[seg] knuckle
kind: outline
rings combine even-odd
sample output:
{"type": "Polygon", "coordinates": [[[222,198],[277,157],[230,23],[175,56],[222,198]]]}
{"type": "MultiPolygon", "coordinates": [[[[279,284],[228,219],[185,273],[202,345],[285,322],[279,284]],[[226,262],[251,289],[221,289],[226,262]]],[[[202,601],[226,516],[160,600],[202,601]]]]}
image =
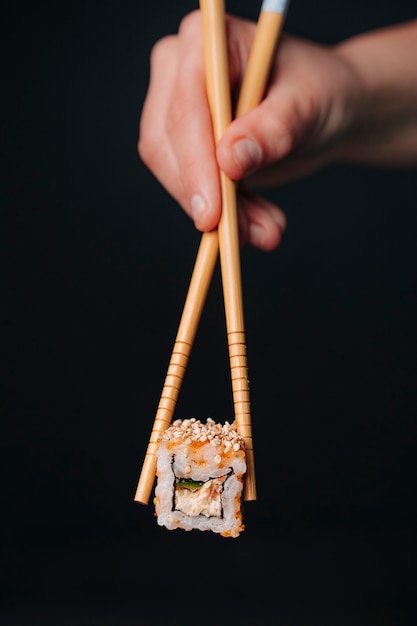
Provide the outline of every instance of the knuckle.
{"type": "Polygon", "coordinates": [[[179,27],[178,34],[186,39],[201,35],[202,29],[201,18],[201,14],[199,10],[194,10],[186,15],[181,21],[179,27]]]}
{"type": "Polygon", "coordinates": [[[152,169],[156,159],[156,154],[158,150],[159,141],[157,139],[154,134],[149,132],[146,124],[142,123],[141,126],[137,143],[137,151],[139,156],[144,163],[151,169],[152,169]]]}
{"type": "Polygon", "coordinates": [[[275,139],[275,147],[274,151],[283,155],[286,155],[291,152],[295,145],[296,141],[296,117],[291,113],[276,120],[276,127],[275,131],[272,135],[275,139]]]}
{"type": "Polygon", "coordinates": [[[150,150],[149,145],[145,139],[142,135],[140,135],[137,144],[137,150],[138,154],[141,159],[146,165],[150,166],[151,158],[152,151],[150,150]]]}
{"type": "Polygon", "coordinates": [[[175,40],[177,38],[173,35],[169,35],[164,37],[159,40],[152,46],[150,54],[150,60],[151,68],[157,67],[162,64],[166,63],[166,59],[170,57],[172,50],[173,45],[175,45],[175,40]]]}
{"type": "Polygon", "coordinates": [[[137,143],[137,150],[138,154],[142,161],[147,162],[148,146],[147,148],[146,142],[142,134],[140,134],[137,143]]]}

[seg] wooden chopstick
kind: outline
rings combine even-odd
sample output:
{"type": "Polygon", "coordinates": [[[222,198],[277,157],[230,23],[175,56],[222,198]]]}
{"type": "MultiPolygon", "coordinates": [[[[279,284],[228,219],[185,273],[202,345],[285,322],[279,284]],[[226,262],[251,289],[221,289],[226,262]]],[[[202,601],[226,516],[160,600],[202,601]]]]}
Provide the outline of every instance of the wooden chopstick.
{"type": "Polygon", "coordinates": [[[156,471],[156,452],[160,436],[170,425],[185,372],[196,332],[218,256],[218,240],[217,229],[203,234],[197,256],[175,342],[150,438],[134,500],[147,505],[153,487],[156,471]]]}
{"type": "MultiPolygon", "coordinates": [[[[160,436],[171,423],[187,364],[218,256],[221,226],[218,230],[203,233],[168,369],[143,465],[134,500],[147,505],[154,484],[156,468],[156,452],[160,436]]],[[[228,336],[235,410],[238,427],[245,438],[248,466],[244,494],[246,500],[256,500],[253,448],[250,419],[246,356],[241,299],[241,287],[239,249],[236,260],[236,217],[232,217],[223,224],[222,240],[233,239],[231,254],[227,242],[223,249],[222,280],[226,282],[225,301],[229,302],[226,315],[231,332],[228,336]],[[224,274],[230,274],[238,276],[238,289],[224,274]],[[231,236],[230,229],[235,232],[231,236]]],[[[239,98],[236,116],[242,115],[258,105],[264,94],[276,45],[280,35],[289,0],[264,0],[262,5],[254,41],[239,98]]],[[[224,3],[218,0],[206,0],[207,6],[201,7],[203,17],[207,8],[212,8],[215,12],[213,27],[224,33],[224,3]]],[[[236,192],[234,185],[228,182],[222,184],[230,197],[228,201],[236,214],[236,192]]],[[[208,80],[208,90],[214,90],[215,78],[208,80]]],[[[223,57],[222,64],[228,63],[223,57]]],[[[226,117],[231,117],[228,109],[226,117]]],[[[221,120],[222,126],[226,120],[221,120]]]]}
{"type": "MultiPolygon", "coordinates": [[[[245,476],[244,495],[246,500],[256,500],[255,470],[254,464],[249,389],[243,309],[240,260],[240,251],[237,216],[236,184],[221,171],[219,171],[222,197],[222,212],[218,227],[219,247],[231,375],[235,419],[239,433],[244,437],[246,454],[247,468],[245,476]]],[[[226,29],[224,7],[224,0],[199,0],[203,23],[207,92],[211,112],[215,144],[219,141],[232,120],[232,116],[226,29]]]]}
{"type": "Polygon", "coordinates": [[[274,56],[284,23],[290,0],[263,0],[258,20],[257,27],[241,89],[238,100],[235,118],[240,117],[255,108],[262,101],[268,81],[274,56]]]}

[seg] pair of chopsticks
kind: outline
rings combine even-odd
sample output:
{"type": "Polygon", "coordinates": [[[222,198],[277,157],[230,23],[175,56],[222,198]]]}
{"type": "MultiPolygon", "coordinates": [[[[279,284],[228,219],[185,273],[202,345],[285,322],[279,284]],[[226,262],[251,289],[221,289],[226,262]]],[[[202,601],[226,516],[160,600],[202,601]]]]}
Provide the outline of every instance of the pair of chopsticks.
{"type": "MultiPolygon", "coordinates": [[[[239,433],[245,438],[247,469],[245,477],[244,500],[256,500],[256,490],[245,338],[242,297],[239,241],[236,204],[236,184],[220,171],[222,198],[222,215],[217,229],[203,234],[201,240],[161,396],[134,500],[147,505],[152,490],[156,471],[156,452],[161,435],[170,426],[195,336],[219,253],[223,286],[235,419],[239,433]]],[[[200,9],[203,23],[207,94],[212,117],[214,137],[216,144],[232,121],[224,0],[200,0],[200,9]]],[[[237,106],[236,117],[243,115],[257,106],[262,99],[268,79],[275,49],[281,32],[289,0],[263,0],[254,41],[237,106]]]]}

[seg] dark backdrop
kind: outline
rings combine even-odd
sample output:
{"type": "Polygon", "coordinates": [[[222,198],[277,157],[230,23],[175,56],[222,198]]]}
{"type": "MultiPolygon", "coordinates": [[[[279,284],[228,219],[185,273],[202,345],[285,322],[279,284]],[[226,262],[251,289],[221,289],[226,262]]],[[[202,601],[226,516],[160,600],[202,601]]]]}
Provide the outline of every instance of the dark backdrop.
{"type": "MultiPolygon", "coordinates": [[[[86,2],[6,3],[2,10],[2,68],[1,323],[1,567],[2,623],[8,626],[163,624],[313,625],[415,624],[416,576],[415,445],[416,441],[417,183],[415,171],[332,168],[272,193],[288,215],[288,230],[278,251],[267,255],[248,248],[242,251],[242,269],[259,501],[245,505],[246,532],[234,541],[204,533],[169,532],[156,526],[152,508],[132,502],[201,235],[139,161],[136,150],[138,118],[147,87],[149,51],[159,37],[176,31],[181,17],[197,6],[197,2],[86,2]],[[226,606],[219,615],[216,597],[226,606]]],[[[220,277],[216,270],[175,415],[231,419],[232,409],[220,277]]],[[[329,44],[365,30],[415,17],[414,2],[402,0],[390,4],[367,0],[349,2],[293,0],[286,22],[287,31],[329,44]]],[[[260,2],[228,1],[228,11],[256,20],[260,2]]]]}

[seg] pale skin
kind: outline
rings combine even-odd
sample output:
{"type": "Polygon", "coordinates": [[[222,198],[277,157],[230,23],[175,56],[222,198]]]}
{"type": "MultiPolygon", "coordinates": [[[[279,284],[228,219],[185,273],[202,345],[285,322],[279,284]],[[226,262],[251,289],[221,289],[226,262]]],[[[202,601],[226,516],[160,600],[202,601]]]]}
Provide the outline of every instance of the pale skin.
{"type": "MultiPolygon", "coordinates": [[[[138,148],[141,159],[191,218],[200,231],[209,231],[216,227],[221,216],[220,167],[229,178],[239,182],[238,190],[239,226],[242,245],[247,243],[267,252],[278,246],[286,226],[286,218],[282,210],[265,197],[250,190],[280,185],[307,175],[326,165],[347,163],[383,167],[417,167],[417,20],[357,36],[334,46],[325,46],[283,34],[273,64],[270,82],[262,103],[251,112],[233,121],[216,146],[213,139],[210,114],[206,99],[201,15],[196,11],[183,18],[178,34],[162,38],[152,49],[150,83],[141,116],[138,148]]],[[[256,26],[250,22],[228,15],[227,24],[231,88],[235,98],[241,84],[256,26]]]]}

